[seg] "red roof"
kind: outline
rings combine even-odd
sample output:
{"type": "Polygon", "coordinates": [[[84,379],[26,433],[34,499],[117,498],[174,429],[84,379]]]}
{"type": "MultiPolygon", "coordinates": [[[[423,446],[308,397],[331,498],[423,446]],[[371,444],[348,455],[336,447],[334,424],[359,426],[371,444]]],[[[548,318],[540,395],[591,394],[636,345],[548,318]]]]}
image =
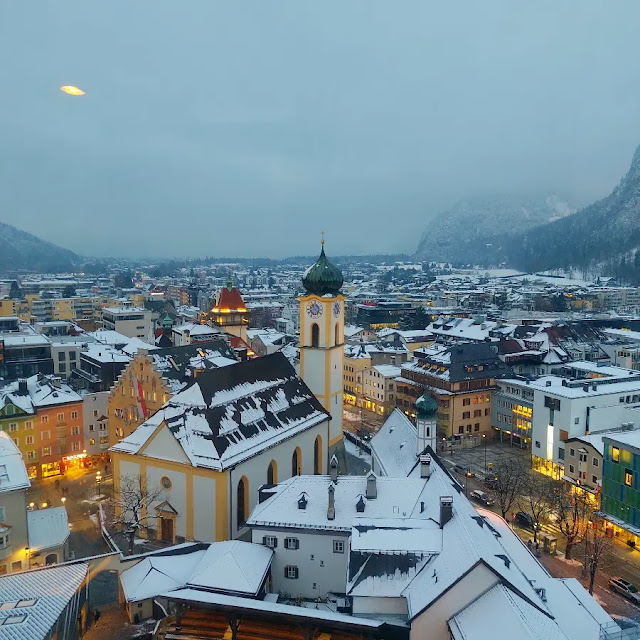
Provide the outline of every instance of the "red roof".
{"type": "Polygon", "coordinates": [[[249,357],[255,357],[252,348],[241,338],[237,336],[229,334],[225,334],[232,349],[245,349],[249,352],[249,357]]]}
{"type": "Polygon", "coordinates": [[[233,311],[239,309],[246,310],[246,306],[238,289],[234,286],[230,291],[228,287],[223,287],[219,295],[217,306],[221,309],[229,309],[233,311]]]}

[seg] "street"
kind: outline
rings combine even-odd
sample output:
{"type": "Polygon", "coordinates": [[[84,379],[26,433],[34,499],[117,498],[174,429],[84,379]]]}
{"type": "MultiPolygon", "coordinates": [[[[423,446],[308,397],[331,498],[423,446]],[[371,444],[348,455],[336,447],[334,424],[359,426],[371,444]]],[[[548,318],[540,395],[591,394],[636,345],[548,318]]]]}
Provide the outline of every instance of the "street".
{"type": "MultiPolygon", "coordinates": [[[[608,586],[609,577],[621,577],[640,587],[640,553],[615,537],[610,548],[604,558],[596,576],[594,597],[610,614],[631,617],[640,616],[640,609],[621,596],[612,592],[608,586]]],[[[487,490],[483,482],[488,473],[489,463],[495,465],[506,456],[521,456],[528,460],[529,452],[507,444],[492,441],[483,446],[440,453],[441,459],[465,489],[467,496],[475,489],[487,490]],[[454,471],[455,464],[471,471],[475,476],[468,478],[463,474],[454,471]]],[[[557,525],[551,521],[542,525],[541,532],[553,535],[558,541],[558,550],[555,556],[544,553],[539,558],[541,562],[553,576],[562,578],[567,577],[576,578],[588,589],[588,577],[583,577],[582,564],[584,545],[578,544],[572,548],[572,560],[565,560],[565,538],[557,525]]],[[[533,532],[512,523],[513,529],[524,542],[533,539],[533,532]]],[[[499,507],[495,504],[490,507],[479,505],[501,515],[499,507]]],[[[520,511],[520,507],[513,505],[512,512],[520,511]]],[[[507,520],[511,521],[511,516],[507,513],[507,520]]]]}
{"type": "Polygon", "coordinates": [[[27,493],[27,503],[34,503],[34,508],[40,508],[45,502],[49,507],[66,506],[70,526],[69,549],[70,556],[76,558],[87,557],[107,552],[109,550],[101,535],[97,519],[98,503],[95,499],[99,492],[103,496],[110,495],[112,484],[111,475],[104,476],[104,468],[92,467],[88,469],[71,469],[64,475],[34,481],[27,493]],[[96,482],[96,473],[100,469],[102,478],[99,489],[96,482]],[[68,491],[63,496],[63,489],[68,491]]]}

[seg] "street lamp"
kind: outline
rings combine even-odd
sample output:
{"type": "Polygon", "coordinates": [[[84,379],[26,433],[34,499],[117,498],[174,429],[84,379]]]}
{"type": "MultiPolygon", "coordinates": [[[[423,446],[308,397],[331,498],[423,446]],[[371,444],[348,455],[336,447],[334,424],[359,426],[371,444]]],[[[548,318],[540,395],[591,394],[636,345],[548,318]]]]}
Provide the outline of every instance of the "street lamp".
{"type": "Polygon", "coordinates": [[[66,497],[62,497],[61,500],[62,504],[64,505],[66,501],[66,497]]]}
{"type": "Polygon", "coordinates": [[[486,474],[487,468],[487,452],[486,445],[487,441],[486,438],[486,434],[482,433],[482,437],[484,444],[484,469],[486,474]]]}
{"type": "Polygon", "coordinates": [[[48,507],[48,503],[47,502],[43,502],[41,506],[44,509],[48,507]]]}
{"type": "Polygon", "coordinates": [[[102,478],[101,473],[99,470],[96,474],[96,481],[98,489],[98,496],[100,499],[101,495],[101,482],[102,478]]]}

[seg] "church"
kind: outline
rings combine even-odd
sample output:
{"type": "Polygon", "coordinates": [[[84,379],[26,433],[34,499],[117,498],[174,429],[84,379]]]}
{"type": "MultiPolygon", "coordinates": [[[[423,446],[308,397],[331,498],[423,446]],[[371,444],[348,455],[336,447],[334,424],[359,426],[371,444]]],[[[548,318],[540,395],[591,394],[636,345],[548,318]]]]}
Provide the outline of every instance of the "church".
{"type": "Polygon", "coordinates": [[[120,521],[140,521],[138,535],[160,539],[171,544],[194,540],[208,542],[248,537],[247,518],[260,499],[260,489],[297,475],[319,475],[327,472],[330,453],[342,446],[342,375],[344,335],[344,297],[340,292],[343,282],[342,272],[325,257],[324,241],[319,258],[305,273],[302,282],[305,292],[299,299],[300,321],[300,376],[282,354],[278,353],[203,372],[131,433],[111,448],[116,496],[135,478],[149,495],[159,494],[137,513],[118,513],[120,521]]]}

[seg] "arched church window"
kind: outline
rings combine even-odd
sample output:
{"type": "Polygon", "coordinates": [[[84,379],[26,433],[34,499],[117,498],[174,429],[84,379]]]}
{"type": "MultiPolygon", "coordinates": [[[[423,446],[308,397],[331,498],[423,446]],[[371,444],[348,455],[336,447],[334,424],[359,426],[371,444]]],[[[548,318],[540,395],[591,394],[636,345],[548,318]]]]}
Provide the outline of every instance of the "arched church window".
{"type": "Polygon", "coordinates": [[[248,487],[248,482],[247,478],[243,476],[238,483],[237,490],[237,527],[239,528],[245,524],[247,516],[248,500],[247,501],[248,487]]]}
{"type": "Polygon", "coordinates": [[[301,452],[298,446],[294,451],[292,457],[292,468],[291,473],[292,477],[301,474],[301,452]]]}
{"type": "Polygon", "coordinates": [[[277,485],[277,471],[276,462],[273,460],[271,460],[267,472],[267,485],[277,485]]]}
{"type": "Polygon", "coordinates": [[[339,323],[336,323],[335,326],[334,330],[335,338],[335,345],[337,346],[339,343],[339,323]]]}
{"type": "Polygon", "coordinates": [[[319,347],[320,335],[320,329],[318,323],[313,323],[311,327],[311,346],[316,348],[319,347]]]}

